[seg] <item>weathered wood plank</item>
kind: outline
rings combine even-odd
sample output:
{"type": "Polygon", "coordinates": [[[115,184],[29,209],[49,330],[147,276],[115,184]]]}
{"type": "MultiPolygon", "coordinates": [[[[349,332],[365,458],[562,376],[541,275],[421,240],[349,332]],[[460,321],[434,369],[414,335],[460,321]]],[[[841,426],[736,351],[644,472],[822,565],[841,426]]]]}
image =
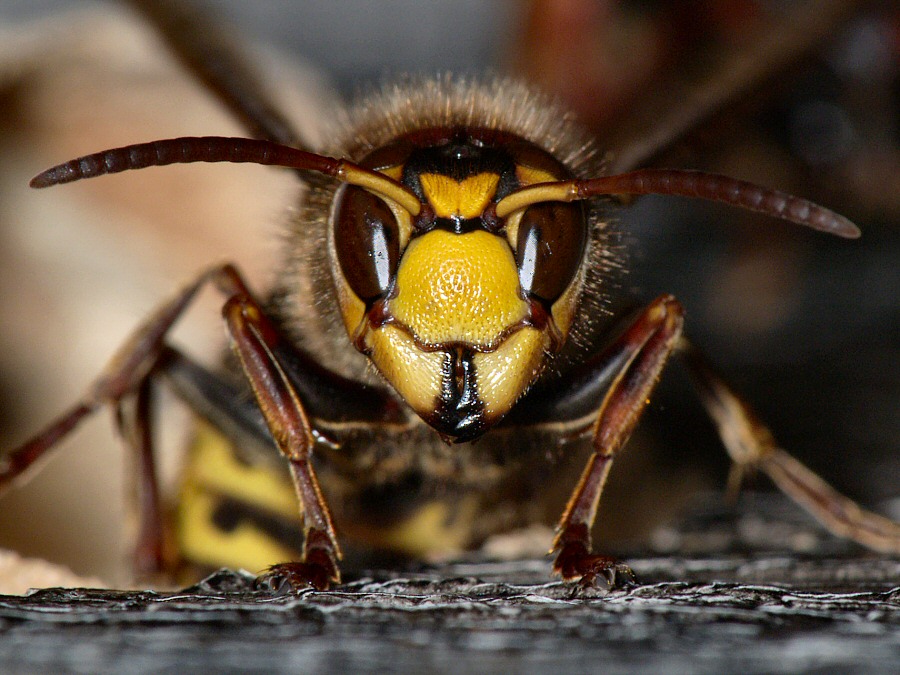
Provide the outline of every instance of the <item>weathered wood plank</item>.
{"type": "Polygon", "coordinates": [[[252,591],[252,576],[223,571],[197,586],[174,593],[47,589],[22,597],[0,596],[0,660],[4,672],[230,672],[629,672],[887,672],[896,671],[900,662],[900,560],[873,555],[817,534],[814,526],[770,498],[744,501],[741,513],[734,519],[715,509],[703,511],[670,535],[693,551],[686,556],[646,553],[629,558],[642,583],[626,590],[584,590],[547,579],[548,560],[507,562],[469,561],[397,572],[365,573],[334,591],[278,596],[252,591]],[[784,542],[782,537],[811,548],[805,552],[765,550],[784,542]],[[773,534],[767,545],[753,539],[766,530],[773,534]]]}

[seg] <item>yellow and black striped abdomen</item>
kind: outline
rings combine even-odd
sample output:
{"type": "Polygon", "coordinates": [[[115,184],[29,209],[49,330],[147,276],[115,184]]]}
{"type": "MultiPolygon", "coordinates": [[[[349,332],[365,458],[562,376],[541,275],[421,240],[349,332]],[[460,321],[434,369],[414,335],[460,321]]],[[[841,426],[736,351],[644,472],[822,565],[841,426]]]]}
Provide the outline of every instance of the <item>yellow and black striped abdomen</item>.
{"type": "MultiPolygon", "coordinates": [[[[272,461],[247,462],[236,450],[232,442],[207,424],[198,423],[182,480],[175,520],[177,544],[184,563],[204,571],[221,567],[241,568],[255,573],[282,562],[302,559],[303,524],[298,502],[286,468],[282,470],[274,446],[272,461]]],[[[341,459],[319,455],[317,468],[324,493],[330,497],[336,526],[349,556],[363,561],[373,554],[415,559],[432,559],[466,551],[483,538],[482,528],[494,529],[491,517],[486,514],[482,493],[447,480],[447,467],[437,467],[438,459],[422,459],[432,454],[419,443],[406,445],[409,461],[396,463],[398,453],[393,453],[392,467],[375,465],[366,477],[340,474],[341,459]]],[[[439,454],[449,456],[463,451],[461,446],[450,447],[438,441],[439,454]]],[[[353,441],[333,453],[353,454],[353,441]]]]}
{"type": "Polygon", "coordinates": [[[302,521],[295,492],[286,471],[277,471],[272,463],[248,464],[237,457],[232,444],[227,438],[206,424],[198,423],[181,486],[176,515],[176,536],[180,554],[189,563],[206,568],[231,567],[257,572],[279,562],[300,559],[303,539],[302,521]]]}

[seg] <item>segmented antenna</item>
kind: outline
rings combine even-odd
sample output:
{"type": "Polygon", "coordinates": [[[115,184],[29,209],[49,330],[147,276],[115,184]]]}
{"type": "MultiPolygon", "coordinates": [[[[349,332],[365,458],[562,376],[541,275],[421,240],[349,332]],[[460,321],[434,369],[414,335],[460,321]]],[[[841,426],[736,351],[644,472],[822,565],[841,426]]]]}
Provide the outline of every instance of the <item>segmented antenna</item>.
{"type": "Polygon", "coordinates": [[[41,188],[114,173],[172,164],[200,162],[243,162],[259,164],[288,166],[316,171],[333,175],[338,161],[265,141],[236,138],[208,137],[182,137],[126,146],[94,153],[57,165],[35,176],[29,184],[34,188],[41,188]]]}
{"type": "MultiPolygon", "coordinates": [[[[347,183],[360,186],[393,200],[415,217],[423,210],[419,198],[403,185],[381,173],[364,168],[346,160],[316,154],[269,141],[226,137],[183,137],[132,145],[87,155],[53,167],[35,176],[30,183],[31,187],[41,188],[106,174],[178,163],[211,162],[252,163],[319,172],[347,183]]],[[[570,202],[598,196],[622,194],[641,195],[651,194],[681,196],[715,201],[785,220],[845,238],[858,238],[861,232],[850,220],[830,210],[802,198],[723,175],[697,171],[665,169],[644,169],[626,173],[590,179],[541,183],[520,188],[500,200],[494,208],[494,214],[502,219],[533,204],[550,201],[570,202]]]]}
{"type": "Polygon", "coordinates": [[[548,201],[575,201],[597,196],[626,194],[637,195],[655,194],[689,197],[715,201],[782,219],[845,238],[855,238],[861,236],[858,227],[843,216],[807,200],[741,180],[722,175],[696,171],[664,169],[645,169],[592,179],[544,183],[528,186],[511,193],[496,204],[496,216],[503,218],[532,204],[548,201]]]}
{"type": "Polygon", "coordinates": [[[860,236],[860,230],[847,218],[807,200],[779,191],[768,189],[752,183],[717,174],[695,171],[655,169],[645,169],[618,175],[582,181],[578,193],[583,197],[605,194],[659,194],[692,197],[719,202],[782,219],[840,236],[852,238],[860,236]]]}
{"type": "Polygon", "coordinates": [[[202,162],[252,163],[319,172],[350,184],[361,186],[397,202],[415,217],[421,210],[421,202],[417,196],[398,182],[378,172],[366,169],[346,160],[320,155],[264,140],[210,136],[212,137],[182,137],[126,146],[87,155],[50,168],[34,177],[29,184],[34,188],[42,188],[108,174],[162,165],[202,162]]]}

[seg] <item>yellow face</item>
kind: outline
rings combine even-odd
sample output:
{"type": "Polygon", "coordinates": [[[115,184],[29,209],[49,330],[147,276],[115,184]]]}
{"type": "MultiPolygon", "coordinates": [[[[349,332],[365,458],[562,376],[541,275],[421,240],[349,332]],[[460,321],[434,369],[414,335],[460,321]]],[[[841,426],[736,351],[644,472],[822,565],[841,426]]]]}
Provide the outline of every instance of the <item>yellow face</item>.
{"type": "Polygon", "coordinates": [[[340,307],[349,336],[413,410],[448,440],[464,441],[476,437],[500,420],[538,377],[547,355],[560,348],[570,327],[580,289],[587,234],[581,207],[568,205],[538,206],[498,222],[489,209],[509,191],[531,183],[556,180],[566,176],[519,164],[512,152],[453,144],[413,151],[403,164],[375,168],[404,183],[421,198],[425,215],[415,220],[398,205],[354,187],[342,188],[333,214],[331,250],[340,307]]]}

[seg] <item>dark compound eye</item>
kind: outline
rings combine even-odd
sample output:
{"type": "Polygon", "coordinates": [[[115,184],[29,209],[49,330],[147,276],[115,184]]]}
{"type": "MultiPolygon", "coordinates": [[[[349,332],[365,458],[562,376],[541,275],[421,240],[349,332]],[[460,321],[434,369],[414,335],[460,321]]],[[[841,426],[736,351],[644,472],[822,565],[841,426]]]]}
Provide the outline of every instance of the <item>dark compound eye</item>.
{"type": "Polygon", "coordinates": [[[399,256],[399,232],[395,217],[384,201],[363,189],[350,186],[345,190],[336,214],[335,238],[338,261],[345,278],[356,295],[367,304],[386,295],[396,274],[399,256]]]}
{"type": "Polygon", "coordinates": [[[531,296],[551,304],[559,298],[573,279],[583,258],[588,234],[584,208],[579,204],[567,204],[555,202],[549,202],[529,207],[524,213],[518,228],[516,251],[516,259],[522,289],[531,296]]]}

